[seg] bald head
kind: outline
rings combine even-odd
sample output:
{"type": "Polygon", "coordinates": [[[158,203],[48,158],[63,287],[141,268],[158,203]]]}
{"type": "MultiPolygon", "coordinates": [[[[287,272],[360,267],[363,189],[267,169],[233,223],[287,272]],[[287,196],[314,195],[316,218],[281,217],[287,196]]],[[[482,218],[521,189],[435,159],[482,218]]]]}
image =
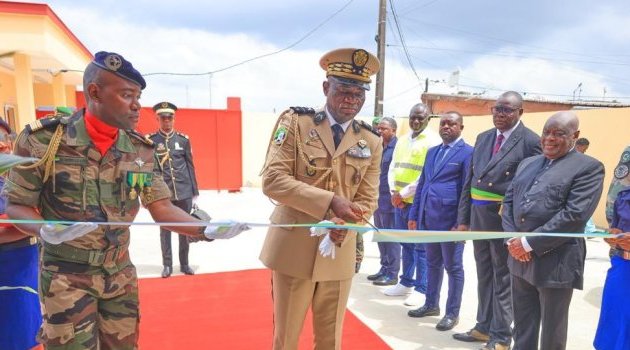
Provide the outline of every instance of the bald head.
{"type": "Polygon", "coordinates": [[[570,111],[561,111],[556,113],[549,118],[545,124],[545,129],[549,125],[558,125],[562,126],[566,128],[572,132],[579,131],[579,120],[577,116],[574,112],[570,111]]]}
{"type": "Polygon", "coordinates": [[[429,110],[427,106],[426,105],[422,103],[418,103],[413,106],[410,111],[410,115],[411,115],[418,112],[429,114],[429,110]]]}
{"type": "Polygon", "coordinates": [[[412,137],[416,137],[425,130],[428,124],[429,120],[429,116],[430,112],[428,107],[422,103],[418,103],[411,108],[409,116],[409,125],[412,130],[412,137]]]}
{"type": "Polygon", "coordinates": [[[503,98],[511,100],[516,105],[514,106],[522,107],[523,99],[521,94],[515,91],[508,91],[501,94],[500,98],[503,98]]]}
{"type": "Polygon", "coordinates": [[[549,159],[557,159],[567,154],[574,146],[575,142],[579,137],[579,120],[576,114],[570,111],[562,111],[554,114],[548,119],[544,126],[541,138],[541,142],[544,156],[549,159]]]}

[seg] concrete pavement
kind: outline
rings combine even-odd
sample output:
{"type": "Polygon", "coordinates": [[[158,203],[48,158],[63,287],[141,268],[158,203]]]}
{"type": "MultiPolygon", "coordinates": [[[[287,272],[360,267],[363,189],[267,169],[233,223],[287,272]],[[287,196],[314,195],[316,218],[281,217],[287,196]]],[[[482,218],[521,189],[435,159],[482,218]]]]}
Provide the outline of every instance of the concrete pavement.
{"type": "MultiPolygon", "coordinates": [[[[475,264],[471,242],[467,243],[464,254],[464,266],[466,278],[459,325],[452,331],[439,332],[434,327],[441,317],[411,318],[406,315],[410,307],[403,305],[404,297],[388,297],[383,294],[380,287],[373,286],[365,277],[379,269],[379,255],[376,243],[372,242],[369,233],[366,237],[366,255],[360,273],[355,276],[348,306],[350,310],[389,344],[394,350],[431,349],[463,350],[480,348],[481,343],[464,343],[453,340],[451,333],[469,330],[475,323],[477,293],[475,264]]],[[[587,257],[584,290],[574,292],[570,313],[568,349],[592,349],[592,342],[597,324],[605,275],[609,265],[607,244],[600,239],[587,240],[587,257]]],[[[189,260],[196,274],[259,268],[263,268],[258,257],[266,232],[266,228],[255,228],[230,240],[198,243],[191,245],[189,260]]],[[[267,223],[274,204],[256,188],[244,188],[241,193],[203,191],[197,203],[215,219],[231,219],[241,221],[267,223]]],[[[131,256],[140,277],[158,277],[162,271],[159,232],[158,226],[134,226],[132,230],[131,247],[131,256]]],[[[177,256],[177,239],[173,234],[174,274],[180,274],[177,256]]],[[[147,211],[143,209],[137,217],[138,222],[152,221],[147,211]]],[[[440,309],[445,309],[447,283],[445,274],[440,309]]]]}

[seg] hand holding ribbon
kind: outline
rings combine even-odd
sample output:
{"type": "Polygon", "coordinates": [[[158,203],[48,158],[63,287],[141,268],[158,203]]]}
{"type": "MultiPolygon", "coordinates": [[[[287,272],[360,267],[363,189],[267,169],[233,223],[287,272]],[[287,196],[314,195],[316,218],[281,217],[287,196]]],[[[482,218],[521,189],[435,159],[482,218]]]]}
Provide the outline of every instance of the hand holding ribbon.
{"type": "Polygon", "coordinates": [[[43,240],[51,244],[57,245],[67,241],[70,241],[85,235],[90,232],[94,231],[99,226],[95,223],[89,222],[81,222],[69,226],[58,224],[45,224],[40,227],[40,235],[43,240]]]}
{"type": "Polygon", "coordinates": [[[241,232],[246,231],[252,229],[247,224],[233,221],[231,220],[215,220],[215,224],[211,221],[209,225],[204,229],[204,234],[207,239],[229,239],[234,237],[240,234],[241,232]]]}

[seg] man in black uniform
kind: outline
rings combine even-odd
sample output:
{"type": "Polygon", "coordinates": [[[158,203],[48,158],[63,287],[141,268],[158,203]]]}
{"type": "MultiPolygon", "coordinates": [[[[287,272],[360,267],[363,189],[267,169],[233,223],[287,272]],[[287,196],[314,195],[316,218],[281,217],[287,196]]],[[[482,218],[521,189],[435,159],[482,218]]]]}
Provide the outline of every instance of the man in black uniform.
{"type": "MultiPolygon", "coordinates": [[[[176,206],[189,213],[192,209],[193,199],[199,195],[193,162],[190,142],[188,136],[174,130],[176,106],[169,102],[160,102],[153,107],[160,130],[147,136],[154,142],[155,151],[165,182],[171,191],[171,202],[176,206]]],[[[171,231],[161,228],[160,235],[163,262],[164,268],[162,272],[162,278],[169,277],[172,273],[171,231]]],[[[189,244],[185,236],[179,235],[179,258],[181,272],[188,275],[194,274],[188,263],[189,244]]]]}

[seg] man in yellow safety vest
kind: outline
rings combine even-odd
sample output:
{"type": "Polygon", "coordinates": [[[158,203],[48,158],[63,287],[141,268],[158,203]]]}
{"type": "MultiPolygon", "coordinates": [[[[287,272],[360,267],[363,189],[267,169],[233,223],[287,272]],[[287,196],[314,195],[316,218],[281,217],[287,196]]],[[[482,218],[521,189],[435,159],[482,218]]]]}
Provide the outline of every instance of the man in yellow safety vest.
{"type": "MultiPolygon", "coordinates": [[[[430,111],[426,105],[419,103],[412,107],[409,116],[409,125],[412,131],[399,139],[394,150],[393,158],[388,173],[388,181],[392,196],[392,203],[394,207],[394,228],[399,229],[407,229],[408,214],[413,201],[418,179],[421,174],[424,165],[426,154],[429,148],[441,143],[440,137],[431,130],[426,130],[429,120],[430,111]]],[[[422,296],[426,291],[426,256],[423,244],[402,243],[402,274],[399,283],[384,290],[384,294],[390,296],[399,296],[411,294],[405,301],[405,305],[418,306],[422,301],[422,296]]]]}

